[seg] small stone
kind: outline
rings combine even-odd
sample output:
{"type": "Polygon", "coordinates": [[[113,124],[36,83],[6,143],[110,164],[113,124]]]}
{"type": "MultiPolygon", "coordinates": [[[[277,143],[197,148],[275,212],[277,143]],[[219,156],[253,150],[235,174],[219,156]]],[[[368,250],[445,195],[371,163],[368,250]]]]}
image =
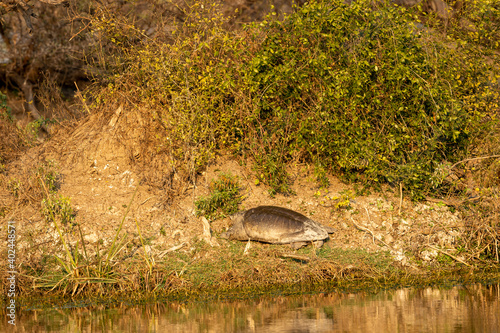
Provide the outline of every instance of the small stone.
{"type": "Polygon", "coordinates": [[[384,241],[389,244],[393,243],[394,242],[394,238],[390,235],[386,235],[384,238],[384,241]]]}

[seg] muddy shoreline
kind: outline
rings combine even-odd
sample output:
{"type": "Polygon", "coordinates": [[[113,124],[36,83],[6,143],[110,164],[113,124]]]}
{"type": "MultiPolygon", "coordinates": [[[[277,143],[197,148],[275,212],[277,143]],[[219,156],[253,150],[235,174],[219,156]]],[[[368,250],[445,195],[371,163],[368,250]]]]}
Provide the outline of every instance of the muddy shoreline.
{"type": "MultiPolygon", "coordinates": [[[[113,307],[120,303],[129,306],[159,303],[180,302],[186,303],[191,302],[207,302],[241,300],[263,297],[289,296],[293,295],[327,293],[364,293],[375,294],[383,290],[390,290],[402,288],[411,288],[416,289],[428,287],[450,288],[459,285],[467,285],[479,283],[485,285],[500,283],[499,270],[492,269],[488,271],[480,270],[466,270],[462,269],[446,270],[441,268],[432,272],[427,272],[424,277],[420,275],[405,274],[394,280],[387,280],[380,278],[376,280],[364,278],[354,280],[346,279],[341,279],[334,282],[330,281],[324,281],[311,284],[293,284],[258,288],[260,287],[233,289],[222,289],[180,290],[174,293],[164,292],[153,293],[142,290],[131,292],[125,295],[117,291],[111,292],[107,295],[90,295],[71,297],[54,294],[34,293],[30,295],[24,295],[17,298],[17,310],[20,315],[24,311],[64,308],[74,308],[113,307]]],[[[5,299],[2,297],[2,317],[6,315],[5,306],[5,299]]]]}

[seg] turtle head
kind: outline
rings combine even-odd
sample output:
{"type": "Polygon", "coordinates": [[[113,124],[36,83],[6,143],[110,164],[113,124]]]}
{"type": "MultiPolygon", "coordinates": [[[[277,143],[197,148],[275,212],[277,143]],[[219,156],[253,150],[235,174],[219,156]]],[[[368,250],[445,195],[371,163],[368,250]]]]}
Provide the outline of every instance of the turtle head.
{"type": "Polygon", "coordinates": [[[232,240],[244,240],[248,239],[248,237],[243,225],[244,212],[240,212],[235,214],[231,217],[231,219],[233,224],[232,225],[228,230],[220,235],[220,237],[225,239],[232,240]]]}

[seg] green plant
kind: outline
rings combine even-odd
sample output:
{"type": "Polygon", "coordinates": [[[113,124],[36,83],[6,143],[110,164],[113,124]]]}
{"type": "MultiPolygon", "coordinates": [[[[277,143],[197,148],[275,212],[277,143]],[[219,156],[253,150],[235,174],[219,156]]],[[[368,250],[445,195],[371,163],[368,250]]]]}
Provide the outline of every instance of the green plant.
{"type": "MultiPolygon", "coordinates": [[[[132,196],[127,209],[117,230],[114,238],[109,248],[104,251],[105,258],[101,256],[101,251],[98,243],[94,258],[91,257],[87,251],[82,233],[79,225],[77,225],[79,233],[83,253],[80,253],[78,241],[74,248],[70,248],[59,226],[59,221],[64,221],[63,216],[53,209],[46,211],[56,228],[66,256],[62,258],[56,255],[54,257],[61,267],[61,271],[47,276],[34,277],[35,284],[35,288],[49,288],[52,290],[58,288],[62,289],[64,295],[69,288],[72,296],[81,292],[87,287],[92,285],[101,286],[104,284],[115,284],[120,282],[121,278],[120,274],[113,269],[115,259],[127,245],[126,240],[127,235],[119,236],[124,222],[137,191],[137,187],[132,196]]],[[[145,258],[147,264],[151,271],[153,262],[145,258]]]]}
{"type": "Polygon", "coordinates": [[[294,194],[293,190],[290,187],[290,183],[288,175],[285,168],[285,164],[282,157],[277,156],[271,151],[269,152],[260,154],[255,152],[253,154],[255,161],[254,169],[257,175],[257,180],[270,186],[268,192],[271,197],[274,197],[277,193],[290,194],[294,194]]]}
{"type": "Polygon", "coordinates": [[[7,187],[13,196],[17,198],[19,196],[20,192],[22,189],[22,183],[17,179],[9,179],[8,184],[7,182],[7,187]]]}
{"type": "Polygon", "coordinates": [[[315,165],[314,171],[314,175],[316,178],[316,180],[321,188],[327,188],[330,184],[330,182],[327,176],[327,171],[323,165],[322,165],[318,161],[315,165]]]}
{"type": "Polygon", "coordinates": [[[228,173],[221,173],[217,180],[212,180],[209,186],[210,194],[207,196],[202,196],[195,201],[196,212],[197,216],[204,215],[207,219],[212,220],[234,214],[238,211],[238,207],[242,200],[240,193],[241,187],[239,184],[238,178],[228,173]]]}
{"type": "Polygon", "coordinates": [[[42,200],[41,205],[41,211],[46,220],[53,223],[56,219],[64,224],[71,223],[74,221],[76,214],[71,205],[70,198],[66,197],[62,195],[56,195],[55,193],[51,193],[48,197],[42,200]]]}
{"type": "Polygon", "coordinates": [[[0,92],[0,119],[12,122],[14,118],[13,117],[11,113],[11,109],[7,104],[7,96],[0,92]]]}
{"type": "Polygon", "coordinates": [[[44,119],[38,119],[28,123],[22,132],[24,135],[23,134],[24,143],[29,146],[31,146],[35,144],[37,140],[40,130],[45,121],[44,119]]]}
{"type": "Polygon", "coordinates": [[[379,188],[381,183],[399,184],[414,199],[455,190],[458,186],[447,181],[443,166],[453,164],[469,155],[473,144],[484,138],[494,123],[500,93],[494,87],[500,70],[495,66],[499,15],[497,5],[488,6],[474,0],[473,13],[464,14],[486,33],[486,39],[465,31],[451,20],[448,35],[437,22],[427,19],[424,23],[435,29],[426,29],[418,8],[409,10],[386,1],[359,0],[347,6],[342,0],[309,2],[281,20],[271,13],[264,21],[245,26],[242,31],[229,31],[223,28],[228,19],[220,15],[217,2],[187,1],[184,24],[180,25],[170,40],[145,38],[125,19],[107,15],[94,17],[93,27],[99,27],[98,36],[110,47],[110,53],[100,52],[99,68],[106,67],[106,82],[95,95],[95,107],[104,107],[108,102],[124,95],[132,103],[151,110],[151,116],[161,127],[159,149],[170,151],[177,172],[191,178],[213,159],[218,151],[228,150],[237,155],[252,156],[258,181],[268,185],[270,194],[292,193],[286,167],[291,161],[299,160],[317,165],[318,181],[327,184],[324,171],[335,173],[344,180],[362,184],[364,189],[379,188]]]}
{"type": "Polygon", "coordinates": [[[39,166],[36,172],[36,176],[42,187],[45,188],[48,193],[55,193],[59,186],[59,173],[58,173],[55,161],[49,160],[39,166]]]}
{"type": "Polygon", "coordinates": [[[475,46],[479,52],[485,52],[489,55],[494,55],[494,53],[500,49],[500,4],[495,0],[468,0],[463,9],[457,13],[457,20],[463,20],[464,24],[456,24],[449,27],[448,33],[453,36],[462,43],[469,43],[475,46]]]}
{"type": "Polygon", "coordinates": [[[354,196],[351,192],[350,190],[344,190],[339,193],[339,196],[334,196],[330,198],[335,204],[334,209],[339,211],[343,209],[349,210],[352,209],[351,202],[354,196]]]}
{"type": "MultiPolygon", "coordinates": [[[[259,114],[258,122],[264,136],[271,142],[273,137],[278,137],[289,148],[286,154],[276,154],[286,160],[297,150],[312,160],[319,160],[333,168],[347,180],[363,181],[375,185],[381,182],[403,183],[414,198],[419,198],[433,187],[428,181],[438,163],[445,161],[455,161],[468,151],[471,136],[480,129],[480,116],[491,109],[472,107],[462,101],[472,98],[485,101],[491,98],[498,100],[498,95],[488,88],[490,67],[468,48],[461,48],[459,53],[434,36],[411,28],[413,19],[400,8],[387,5],[374,9],[362,0],[347,6],[338,2],[317,1],[303,7],[283,21],[269,21],[265,26],[267,33],[261,45],[248,62],[247,72],[255,95],[259,97],[255,111],[259,114]]],[[[277,148],[268,145],[271,152],[277,148]]]]}

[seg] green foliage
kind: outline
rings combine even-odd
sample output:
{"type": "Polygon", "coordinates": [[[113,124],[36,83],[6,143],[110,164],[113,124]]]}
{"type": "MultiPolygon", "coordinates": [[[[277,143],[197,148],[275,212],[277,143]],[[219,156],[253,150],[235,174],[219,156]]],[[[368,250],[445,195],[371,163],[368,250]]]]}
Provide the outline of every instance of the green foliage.
{"type": "Polygon", "coordinates": [[[448,190],[442,166],[454,163],[469,154],[471,143],[483,136],[498,109],[499,93],[494,83],[498,78],[498,66],[483,60],[486,53],[496,60],[493,52],[498,46],[498,7],[484,6],[477,2],[470,6],[475,13],[464,14],[487,36],[478,36],[461,29],[458,23],[450,22],[450,35],[440,33],[438,23],[427,21],[429,28],[420,23],[420,13],[383,2],[375,7],[367,0],[346,5],[342,0],[310,2],[282,20],[271,14],[263,21],[233,32],[223,29],[226,19],[219,14],[217,2],[193,1],[185,13],[186,21],[176,32],[174,42],[142,38],[137,31],[132,39],[124,36],[130,29],[118,29],[118,23],[106,17],[94,25],[112,33],[102,33],[118,51],[109,55],[101,54],[108,73],[107,84],[95,100],[102,104],[126,94],[128,100],[151,110],[152,116],[164,129],[161,145],[174,156],[177,168],[193,176],[222,150],[253,157],[258,180],[270,186],[270,194],[291,193],[286,164],[298,159],[318,166],[318,180],[326,185],[325,171],[332,172],[347,181],[357,181],[368,187],[377,187],[382,183],[400,184],[416,200],[431,193],[448,190]]]}
{"type": "Polygon", "coordinates": [[[59,186],[59,173],[55,161],[48,160],[39,164],[34,168],[29,170],[28,173],[23,175],[23,183],[17,178],[10,178],[7,183],[7,188],[16,199],[23,203],[34,201],[40,204],[42,214],[48,222],[52,222],[59,221],[63,223],[73,222],[76,214],[70,203],[70,198],[57,194],[59,186]]]}
{"type": "Polygon", "coordinates": [[[327,170],[320,164],[322,163],[316,163],[314,170],[314,175],[316,178],[317,183],[318,183],[321,188],[328,188],[330,184],[330,182],[327,176],[327,170]]]}
{"type": "Polygon", "coordinates": [[[37,170],[36,176],[40,184],[45,190],[47,192],[52,194],[56,192],[59,186],[59,174],[56,167],[55,161],[49,160],[40,165],[37,170]]]}
{"type": "Polygon", "coordinates": [[[19,197],[20,192],[22,189],[22,183],[17,179],[9,179],[7,183],[7,187],[11,194],[15,197],[19,197]]]}
{"type": "Polygon", "coordinates": [[[238,207],[242,200],[240,193],[241,189],[238,178],[224,173],[219,176],[217,180],[212,180],[210,183],[210,195],[205,197],[201,197],[195,201],[196,213],[199,216],[203,215],[207,217],[207,219],[212,220],[234,214],[238,211],[238,207]]]}
{"type": "Polygon", "coordinates": [[[283,158],[274,154],[274,150],[267,153],[257,154],[253,155],[255,162],[254,168],[257,174],[257,179],[259,183],[262,182],[269,185],[269,195],[272,197],[278,193],[289,194],[293,194],[293,190],[289,186],[288,175],[285,169],[285,162],[283,158]]]}
{"type": "Polygon", "coordinates": [[[474,48],[481,47],[481,51],[492,54],[496,51],[500,50],[500,3],[496,0],[468,0],[462,10],[457,13],[457,20],[462,20],[462,24],[451,25],[448,33],[454,37],[461,43],[471,43],[474,48]]]}
{"type": "Polygon", "coordinates": [[[448,266],[454,263],[453,259],[445,254],[439,253],[436,258],[436,261],[441,264],[445,265],[449,265],[448,266]]]}
{"type": "Polygon", "coordinates": [[[348,210],[352,209],[351,202],[354,196],[353,195],[349,190],[339,192],[340,196],[336,196],[329,198],[335,203],[334,208],[334,209],[339,211],[344,209],[348,210]]]}
{"type": "MultiPolygon", "coordinates": [[[[58,264],[58,271],[49,275],[45,275],[34,277],[34,288],[51,288],[51,290],[58,288],[62,289],[64,295],[68,289],[72,296],[81,292],[87,287],[94,285],[98,285],[101,289],[104,284],[118,284],[122,277],[121,274],[114,270],[116,257],[125,249],[128,243],[126,241],[127,235],[120,235],[125,220],[137,192],[137,187],[131,198],[127,209],[117,230],[110,247],[101,251],[99,247],[100,242],[97,243],[97,249],[92,257],[87,251],[83,235],[79,225],[78,226],[80,241],[77,241],[75,246],[70,248],[65,239],[71,234],[64,235],[59,227],[58,220],[64,223],[72,220],[74,215],[69,204],[69,199],[62,196],[57,197],[54,193],[42,203],[43,208],[46,214],[46,218],[53,221],[64,249],[66,256],[62,257],[55,255],[53,257],[58,264]],[[79,244],[81,244],[83,252],[80,251],[79,244]]],[[[145,253],[143,257],[150,274],[154,263],[149,259],[145,253]]],[[[141,243],[144,247],[142,236],[140,236],[141,243]]]]}
{"type": "Polygon", "coordinates": [[[318,160],[333,168],[347,180],[359,180],[375,184],[381,182],[402,183],[417,199],[433,188],[428,181],[433,174],[437,164],[443,161],[455,161],[466,153],[471,135],[480,129],[478,120],[486,110],[464,103],[471,98],[492,98],[492,93],[487,86],[490,68],[466,49],[452,49],[426,32],[415,27],[399,7],[387,6],[374,10],[361,0],[351,5],[318,1],[303,7],[283,21],[272,21],[262,28],[268,32],[258,51],[253,54],[247,69],[255,96],[259,96],[257,103],[258,121],[268,142],[275,136],[288,148],[286,158],[299,151],[310,160],[318,160]]]}
{"type": "Polygon", "coordinates": [[[64,224],[71,223],[74,221],[76,215],[71,205],[70,198],[52,193],[46,198],[42,200],[41,205],[41,211],[47,221],[53,222],[57,219],[59,221],[64,224]]]}
{"type": "Polygon", "coordinates": [[[7,96],[0,92],[0,119],[11,121],[13,121],[13,117],[12,116],[10,107],[8,107],[7,102],[7,96]]]}
{"type": "Polygon", "coordinates": [[[32,121],[28,123],[24,129],[20,128],[19,129],[23,142],[26,146],[32,146],[36,145],[38,137],[39,134],[41,129],[45,124],[49,123],[49,120],[42,117],[40,118],[32,121]]]}
{"type": "MultiPolygon", "coordinates": [[[[106,105],[114,95],[126,91],[132,102],[144,105],[151,110],[152,116],[165,130],[162,147],[171,152],[178,164],[177,169],[191,175],[201,170],[214,156],[216,150],[236,141],[232,137],[240,135],[241,129],[232,127],[236,124],[233,103],[234,99],[233,58],[237,45],[230,32],[223,30],[221,26],[226,20],[222,15],[218,3],[209,1],[191,3],[184,13],[184,23],[174,34],[175,42],[171,44],[164,41],[136,41],[135,47],[130,47],[130,42],[125,44],[114,44],[115,52],[110,54],[104,53],[100,55],[110,78],[106,89],[102,90],[96,98],[98,105],[106,105]]],[[[113,39],[121,39],[116,34],[120,32],[124,35],[129,29],[120,31],[112,26],[113,21],[96,19],[101,31],[113,30],[113,39]]],[[[101,38],[110,38],[108,33],[101,38]]]]}

